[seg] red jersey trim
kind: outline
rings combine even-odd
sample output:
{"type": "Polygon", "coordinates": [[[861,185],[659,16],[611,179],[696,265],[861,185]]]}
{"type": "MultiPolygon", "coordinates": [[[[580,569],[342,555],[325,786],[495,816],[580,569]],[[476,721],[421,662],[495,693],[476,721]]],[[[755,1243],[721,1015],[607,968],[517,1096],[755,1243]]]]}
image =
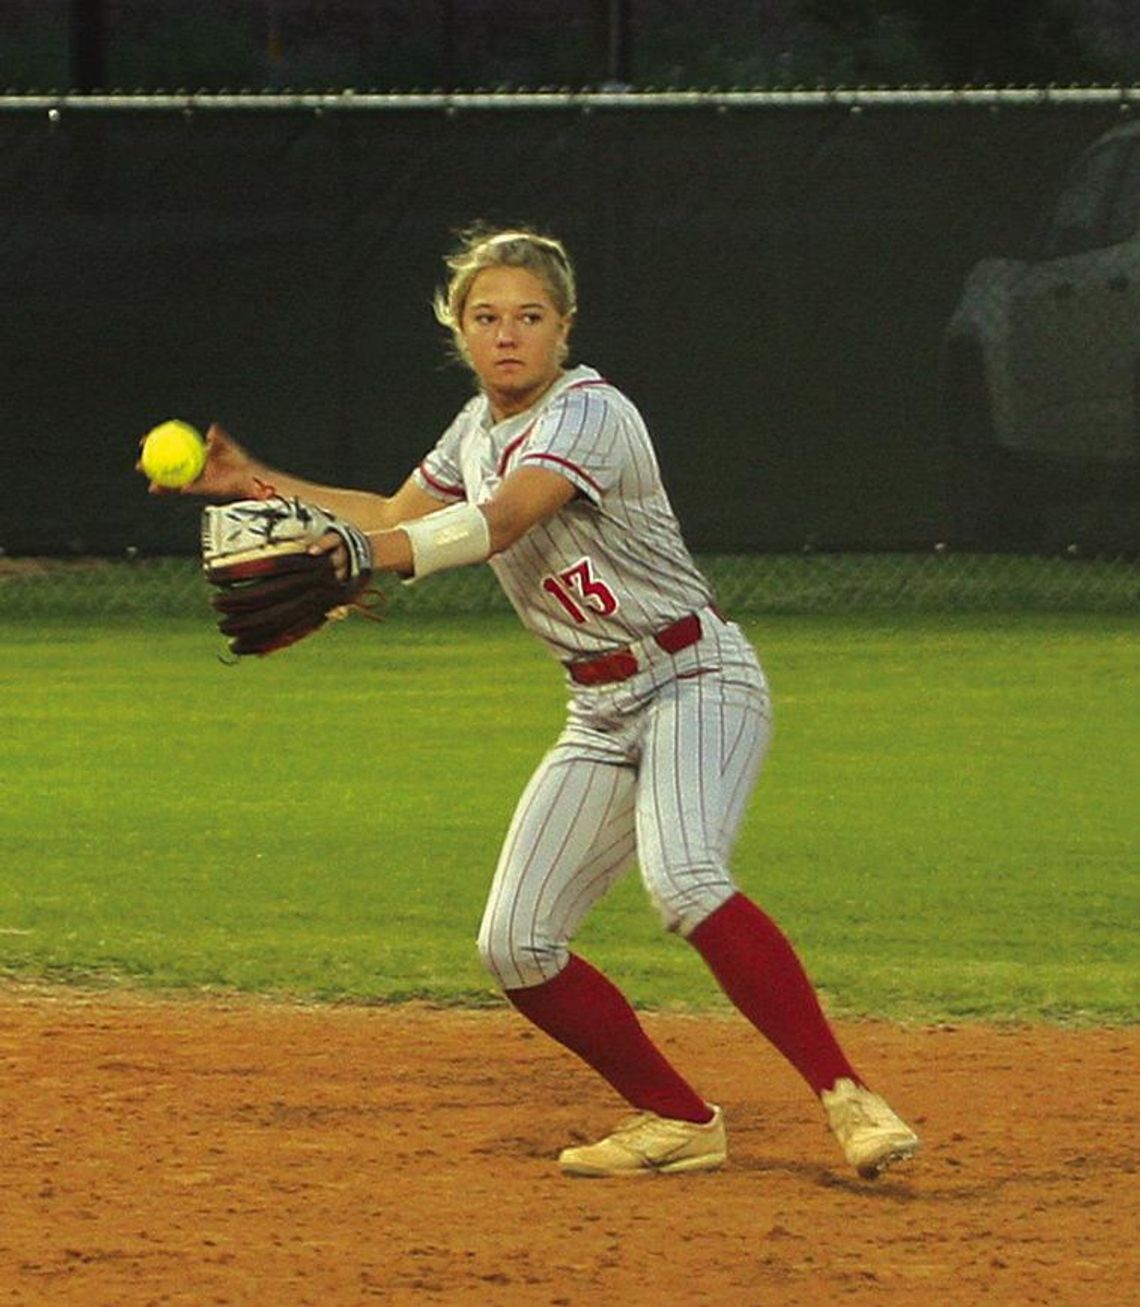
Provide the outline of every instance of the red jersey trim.
{"type": "MultiPolygon", "coordinates": [[[[499,477],[504,476],[510,459],[516,451],[529,438],[539,418],[537,418],[523,430],[524,431],[506,446],[501,456],[498,467],[499,477]]],[[[608,381],[600,379],[584,379],[568,386],[559,394],[565,394],[572,390],[595,386],[609,386],[608,381]]],[[[562,463],[579,474],[600,492],[601,488],[583,471],[571,464],[552,455],[539,455],[527,457],[541,457],[562,463]]]]}
{"type": "Polygon", "coordinates": [[[447,485],[432,476],[426,469],[422,462],[417,470],[430,487],[441,494],[452,497],[466,498],[465,488],[447,485]]]}
{"type": "Polygon", "coordinates": [[[568,460],[550,453],[537,452],[525,455],[519,462],[536,461],[547,461],[558,465],[571,471],[587,483],[599,496],[603,494],[603,489],[599,482],[582,469],[568,460]]]}
{"type": "Polygon", "coordinates": [[[515,452],[529,437],[535,423],[532,423],[518,436],[505,447],[500,459],[498,467],[498,473],[500,477],[504,476],[510,459],[515,452]]]}

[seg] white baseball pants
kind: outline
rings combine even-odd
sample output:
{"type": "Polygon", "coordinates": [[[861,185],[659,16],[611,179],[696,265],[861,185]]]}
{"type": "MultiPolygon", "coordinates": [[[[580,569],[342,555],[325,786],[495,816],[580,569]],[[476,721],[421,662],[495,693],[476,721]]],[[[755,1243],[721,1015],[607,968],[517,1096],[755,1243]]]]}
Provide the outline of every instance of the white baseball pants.
{"type": "Polygon", "coordinates": [[[771,711],[767,683],[753,649],[735,625],[702,612],[703,639],[677,655],[657,654],[632,679],[613,685],[573,691],[566,727],[523,791],[507,834],[489,895],[477,945],[484,963],[504,989],[527,988],[555,977],[567,963],[569,945],[587,912],[635,861],[667,928],[687,934],[737,891],[727,862],[771,736],[771,711]]]}

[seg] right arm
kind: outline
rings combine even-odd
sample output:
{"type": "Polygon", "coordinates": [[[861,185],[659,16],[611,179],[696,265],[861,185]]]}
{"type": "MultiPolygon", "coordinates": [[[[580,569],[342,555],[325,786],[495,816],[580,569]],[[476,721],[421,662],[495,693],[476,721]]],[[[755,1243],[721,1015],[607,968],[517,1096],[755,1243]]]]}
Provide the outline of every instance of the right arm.
{"type": "MultiPolygon", "coordinates": [[[[276,495],[294,497],[320,506],[367,532],[389,529],[401,522],[419,518],[446,506],[444,502],[430,495],[410,476],[392,497],[312,482],[272,467],[253,456],[216,423],[207,432],[207,460],[202,472],[196,480],[174,492],[201,495],[224,500],[269,498],[276,495]]],[[[152,484],[149,488],[152,493],[171,493],[152,484]]]]}

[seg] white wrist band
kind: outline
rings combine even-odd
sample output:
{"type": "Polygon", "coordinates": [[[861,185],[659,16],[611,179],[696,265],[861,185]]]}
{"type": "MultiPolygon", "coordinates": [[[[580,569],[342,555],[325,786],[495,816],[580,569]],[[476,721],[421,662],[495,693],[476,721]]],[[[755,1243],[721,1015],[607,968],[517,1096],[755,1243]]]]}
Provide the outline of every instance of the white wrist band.
{"type": "Polygon", "coordinates": [[[438,571],[484,561],[489,557],[491,550],[490,530],[486,517],[476,505],[463,502],[397,525],[410,539],[415,572],[408,582],[414,581],[438,571]]]}

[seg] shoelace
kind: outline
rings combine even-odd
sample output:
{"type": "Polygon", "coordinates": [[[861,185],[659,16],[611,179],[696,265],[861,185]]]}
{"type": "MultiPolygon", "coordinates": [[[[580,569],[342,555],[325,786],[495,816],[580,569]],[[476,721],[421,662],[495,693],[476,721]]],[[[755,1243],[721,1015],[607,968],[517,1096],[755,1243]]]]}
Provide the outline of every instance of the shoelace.
{"type": "Polygon", "coordinates": [[[625,1119],[613,1130],[613,1136],[622,1138],[624,1140],[635,1140],[644,1134],[651,1132],[653,1128],[661,1119],[650,1113],[641,1113],[625,1119]]]}
{"type": "Polygon", "coordinates": [[[890,1109],[873,1099],[869,1100],[861,1097],[849,1100],[843,1104],[840,1120],[840,1129],[849,1131],[863,1127],[896,1131],[905,1128],[890,1109]]]}

